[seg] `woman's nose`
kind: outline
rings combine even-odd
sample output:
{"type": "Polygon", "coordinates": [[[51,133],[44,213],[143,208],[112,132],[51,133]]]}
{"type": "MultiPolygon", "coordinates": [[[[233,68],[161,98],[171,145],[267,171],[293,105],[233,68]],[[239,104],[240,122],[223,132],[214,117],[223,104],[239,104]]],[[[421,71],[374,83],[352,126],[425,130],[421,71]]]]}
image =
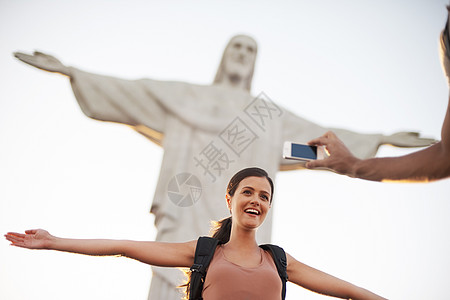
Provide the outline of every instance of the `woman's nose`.
{"type": "Polygon", "coordinates": [[[252,197],[252,198],[250,203],[255,204],[259,206],[260,205],[259,198],[256,196],[252,197]]]}

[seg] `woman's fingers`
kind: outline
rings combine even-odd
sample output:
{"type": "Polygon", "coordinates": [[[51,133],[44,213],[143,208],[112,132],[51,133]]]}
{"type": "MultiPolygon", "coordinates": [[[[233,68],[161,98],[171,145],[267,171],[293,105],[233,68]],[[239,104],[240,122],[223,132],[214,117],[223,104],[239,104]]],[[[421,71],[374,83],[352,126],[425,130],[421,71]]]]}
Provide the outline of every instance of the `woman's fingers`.
{"type": "Polygon", "coordinates": [[[24,238],[25,236],[25,234],[21,233],[12,232],[8,232],[7,235],[10,236],[20,237],[24,238]]]}
{"type": "Polygon", "coordinates": [[[16,245],[24,242],[24,235],[17,235],[14,233],[9,233],[5,235],[5,238],[9,241],[14,245],[16,245]]]}

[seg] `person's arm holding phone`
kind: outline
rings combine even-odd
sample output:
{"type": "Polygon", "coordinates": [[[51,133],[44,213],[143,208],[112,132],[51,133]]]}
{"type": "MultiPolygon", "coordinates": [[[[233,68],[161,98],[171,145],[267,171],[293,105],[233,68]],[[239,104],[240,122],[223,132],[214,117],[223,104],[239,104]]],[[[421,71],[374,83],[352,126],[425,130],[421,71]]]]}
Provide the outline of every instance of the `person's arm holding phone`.
{"type": "Polygon", "coordinates": [[[328,168],[340,174],[363,179],[375,181],[431,181],[445,178],[450,176],[450,115],[448,107],[442,130],[442,140],[435,144],[425,149],[406,155],[398,157],[373,158],[363,160],[356,158],[333,132],[328,132],[318,138],[314,139],[309,142],[310,145],[320,145],[325,146],[330,156],[323,160],[308,161],[305,166],[310,169],[321,168],[328,168]]]}

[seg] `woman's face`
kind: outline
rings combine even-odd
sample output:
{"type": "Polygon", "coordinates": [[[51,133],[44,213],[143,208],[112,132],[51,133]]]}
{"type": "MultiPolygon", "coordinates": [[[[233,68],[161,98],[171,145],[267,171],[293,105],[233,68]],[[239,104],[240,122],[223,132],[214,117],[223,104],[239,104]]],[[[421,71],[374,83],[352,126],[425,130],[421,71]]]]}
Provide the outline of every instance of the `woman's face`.
{"type": "Polygon", "coordinates": [[[233,218],[233,224],[239,225],[249,229],[255,229],[262,224],[270,208],[271,188],[269,181],[264,177],[258,177],[252,176],[243,179],[239,184],[233,196],[227,195],[227,203],[233,218]]]}

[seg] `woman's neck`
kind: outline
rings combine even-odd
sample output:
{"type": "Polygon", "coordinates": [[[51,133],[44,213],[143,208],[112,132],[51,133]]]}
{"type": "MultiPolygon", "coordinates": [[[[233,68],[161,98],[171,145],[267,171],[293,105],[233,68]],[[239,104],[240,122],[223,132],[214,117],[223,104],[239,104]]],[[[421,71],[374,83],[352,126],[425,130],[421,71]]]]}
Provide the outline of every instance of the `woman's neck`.
{"type": "Polygon", "coordinates": [[[252,250],[258,247],[258,245],[256,241],[256,230],[246,230],[237,228],[233,226],[232,227],[230,238],[230,240],[226,243],[227,247],[232,248],[236,248],[241,250],[252,250]]]}

